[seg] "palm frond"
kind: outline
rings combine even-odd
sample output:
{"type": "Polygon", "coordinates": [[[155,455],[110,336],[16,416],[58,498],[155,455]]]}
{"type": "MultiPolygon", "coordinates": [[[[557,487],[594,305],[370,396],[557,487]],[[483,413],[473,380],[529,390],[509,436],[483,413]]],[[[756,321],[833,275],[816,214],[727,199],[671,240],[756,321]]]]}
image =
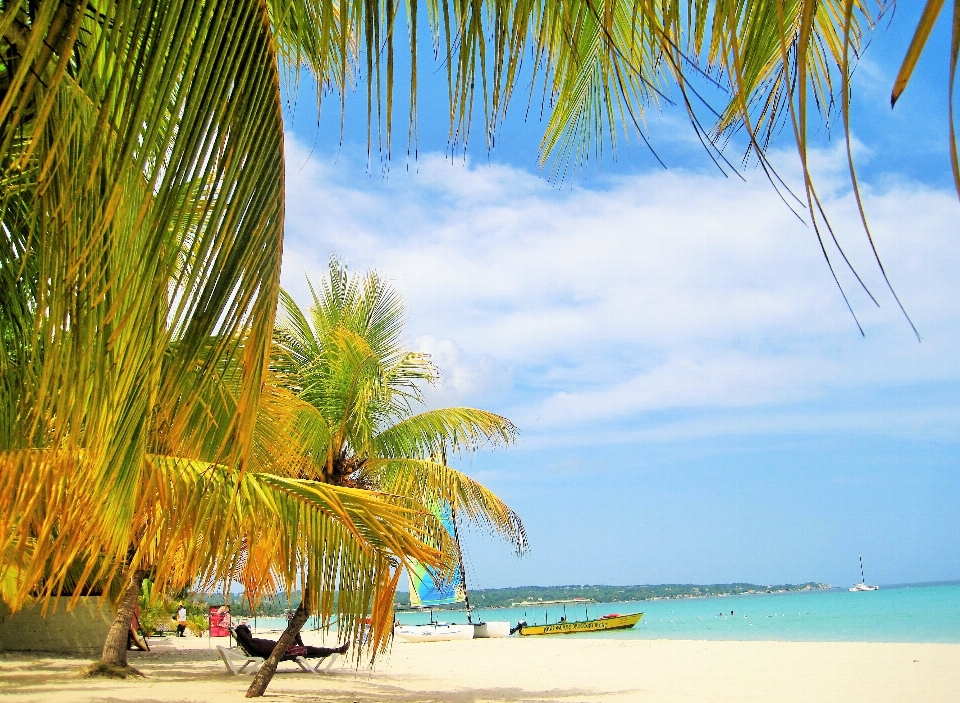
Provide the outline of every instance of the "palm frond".
{"type": "Polygon", "coordinates": [[[448,408],[413,414],[413,408],[424,401],[419,384],[434,381],[438,372],[426,355],[406,351],[402,345],[403,305],[399,295],[372,271],[362,276],[352,275],[332,256],[328,276],[318,288],[312,284],[313,306],[305,314],[287,294],[281,297],[283,310],[278,321],[273,368],[282,370],[271,378],[313,409],[304,412],[319,429],[315,437],[303,436],[298,440],[301,445],[327,446],[323,463],[316,451],[310,455],[324,481],[366,487],[401,496],[422,506],[451,505],[460,515],[485,526],[523,551],[526,547],[526,536],[518,516],[485,487],[436,460],[450,452],[469,452],[515,441],[518,430],[508,419],[491,412],[469,408],[448,408]]]}
{"type": "Polygon", "coordinates": [[[365,470],[371,475],[381,491],[407,497],[424,506],[441,505],[451,505],[459,518],[465,517],[471,522],[486,527],[489,531],[513,545],[519,555],[528,549],[526,533],[519,516],[491,491],[464,474],[438,461],[408,458],[373,458],[366,461],[365,470]]]}
{"type": "MultiPolygon", "coordinates": [[[[247,473],[242,477],[222,466],[167,457],[151,457],[142,505],[136,513],[143,519],[134,562],[141,561],[167,577],[160,589],[173,589],[198,583],[207,587],[236,580],[245,585],[245,596],[254,603],[280,586],[289,593],[298,587],[309,595],[307,605],[327,623],[335,616],[342,631],[358,630],[374,608],[374,597],[391,582],[392,573],[409,560],[424,561],[440,569],[449,568],[447,554],[456,552],[440,521],[409,499],[263,473],[247,473]]],[[[392,620],[378,624],[389,629],[392,620]]]]}
{"type": "MultiPolygon", "coordinates": [[[[244,383],[214,453],[241,472],[249,459],[259,393],[272,332],[282,246],[283,160],[277,66],[267,14],[259,2],[175,0],[164,4],[121,0],[98,2],[5,2],[0,43],[0,209],[6,241],[0,266],[18,303],[3,310],[5,371],[2,387],[0,466],[6,486],[27,482],[4,492],[0,509],[14,533],[3,533],[19,545],[42,539],[46,549],[18,565],[22,578],[64,573],[79,554],[103,555],[107,570],[125,564],[156,408],[175,408],[188,416],[217,380],[197,367],[214,368],[244,340],[244,383]]],[[[168,433],[164,441],[176,451],[181,439],[168,433]]]]}
{"type": "Polygon", "coordinates": [[[491,412],[472,408],[446,408],[423,412],[404,419],[380,432],[373,440],[373,448],[378,456],[389,458],[407,457],[414,458],[430,458],[445,452],[475,451],[485,445],[509,444],[515,441],[518,431],[515,425],[506,418],[491,412]]]}

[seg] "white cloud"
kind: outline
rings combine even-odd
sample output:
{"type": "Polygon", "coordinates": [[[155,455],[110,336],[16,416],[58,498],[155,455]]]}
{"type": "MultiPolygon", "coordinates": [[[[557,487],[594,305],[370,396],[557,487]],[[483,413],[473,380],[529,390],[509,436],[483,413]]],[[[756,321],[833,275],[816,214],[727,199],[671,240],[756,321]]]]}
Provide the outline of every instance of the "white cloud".
{"type": "Polygon", "coordinates": [[[336,165],[307,158],[307,151],[290,136],[284,285],[305,302],[301,270],[321,277],[328,254],[335,251],[355,269],[375,268],[392,280],[408,304],[412,345],[433,354],[447,381],[430,402],[492,403],[522,424],[559,430],[569,423],[614,421],[672,408],[738,408],[804,402],[863,387],[955,380],[959,287],[955,273],[960,256],[955,195],[903,184],[883,192],[865,192],[875,240],[894,283],[925,339],[917,344],[872,262],[854,204],[842,182],[842,154],[835,150],[815,158],[835,232],[882,306],[874,308],[830,245],[831,256],[868,336],[862,340],[831,279],[812,229],[799,223],[759,174],[748,181],[675,171],[607,178],[600,188],[556,187],[529,173],[502,166],[475,166],[433,155],[422,156],[413,172],[392,173],[386,181],[362,175],[347,156],[336,165]]]}
{"type": "Polygon", "coordinates": [[[426,397],[429,405],[436,407],[447,407],[469,403],[481,404],[485,401],[494,400],[509,390],[512,384],[511,372],[494,357],[488,354],[472,355],[465,352],[453,340],[437,338],[431,335],[423,335],[417,339],[412,348],[417,351],[427,354],[441,371],[441,378],[436,386],[427,390],[426,397]]]}
{"type": "Polygon", "coordinates": [[[730,353],[714,356],[702,362],[681,357],[671,358],[664,364],[617,384],[597,390],[574,393],[560,391],[538,405],[542,424],[553,425],[574,421],[613,419],[646,411],[676,408],[743,407],[809,399],[819,394],[822,383],[810,383],[834,376],[840,371],[835,363],[810,368],[810,360],[800,357],[773,357],[753,358],[730,353]]]}

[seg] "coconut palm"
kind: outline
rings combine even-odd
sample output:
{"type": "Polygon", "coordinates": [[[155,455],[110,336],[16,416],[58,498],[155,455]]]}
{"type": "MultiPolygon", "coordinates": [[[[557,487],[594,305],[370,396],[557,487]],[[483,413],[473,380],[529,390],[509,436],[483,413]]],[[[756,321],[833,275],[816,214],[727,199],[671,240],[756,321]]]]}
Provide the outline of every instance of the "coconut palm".
{"type": "Polygon", "coordinates": [[[446,456],[514,441],[517,429],[508,419],[488,411],[462,407],[413,411],[424,403],[423,387],[439,381],[439,372],[427,355],[407,350],[403,344],[404,308],[399,294],[374,271],[362,277],[352,274],[334,257],[330,258],[328,275],[319,290],[310,283],[313,303],[306,315],[286,291],[282,291],[271,377],[306,404],[301,419],[311,461],[303,466],[305,477],[336,485],[371,489],[410,498],[424,505],[450,505],[460,516],[479,522],[523,551],[527,542],[518,516],[482,485],[445,464],[446,456]]]}
{"type": "Polygon", "coordinates": [[[266,6],[253,2],[46,1],[0,4],[0,253],[0,344],[0,522],[0,572],[9,604],[16,608],[34,593],[50,598],[83,561],[76,589],[137,568],[130,555],[144,517],[138,514],[155,456],[215,463],[243,478],[251,465],[253,433],[275,311],[282,241],[283,165],[277,55],[266,6]],[[241,350],[243,375],[230,413],[217,416],[217,432],[206,432],[188,419],[205,414],[222,366],[241,350]]]}
{"type": "MultiPolygon", "coordinates": [[[[414,407],[422,403],[422,384],[436,381],[439,373],[426,355],[405,350],[402,343],[404,313],[401,299],[383,279],[371,272],[362,278],[352,275],[333,257],[320,293],[313,288],[313,304],[307,317],[288,294],[281,293],[281,308],[266,395],[283,397],[290,392],[303,403],[288,429],[302,450],[292,461],[270,459],[305,481],[391,495],[428,511],[435,505],[449,506],[459,515],[477,523],[512,543],[519,553],[526,549],[526,537],[520,518],[487,488],[447,465],[447,455],[513,441],[517,430],[507,419],[490,412],[469,408],[443,408],[413,414],[414,407]]],[[[278,651],[296,636],[311,611],[305,600],[278,644],[278,651]]],[[[446,559],[443,574],[458,560],[458,545],[448,539],[433,543],[446,559]]],[[[377,597],[383,611],[391,615],[398,568],[391,583],[377,597]]],[[[261,695],[273,671],[265,665],[252,683],[247,695],[261,695]]]]}
{"type": "Polygon", "coordinates": [[[258,470],[257,437],[258,414],[277,293],[282,227],[282,142],[276,62],[267,15],[260,4],[208,3],[40,2],[3,4],[1,18],[0,116],[2,249],[0,435],[0,573],[5,599],[15,609],[36,594],[48,600],[70,582],[76,596],[90,584],[121,583],[120,608],[104,649],[103,662],[123,665],[129,616],[143,575],[150,567],[163,587],[237,577],[252,587],[299,581],[325,617],[338,609],[346,624],[372,612],[376,633],[388,617],[376,595],[395,582],[397,562],[418,553],[441,566],[443,540],[434,519],[406,500],[284,479],[281,466],[268,475],[258,470]]]}

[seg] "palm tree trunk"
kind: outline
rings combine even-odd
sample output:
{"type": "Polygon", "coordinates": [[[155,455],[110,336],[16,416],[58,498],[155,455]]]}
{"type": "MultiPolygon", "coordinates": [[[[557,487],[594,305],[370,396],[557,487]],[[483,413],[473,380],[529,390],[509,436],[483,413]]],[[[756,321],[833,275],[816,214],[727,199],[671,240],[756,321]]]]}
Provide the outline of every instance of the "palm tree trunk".
{"type": "Polygon", "coordinates": [[[147,574],[146,570],[135,570],[120,602],[115,618],[106,638],[100,659],[100,663],[121,667],[127,667],[127,650],[128,636],[134,611],[140,594],[142,583],[147,574]]]}
{"type": "Polygon", "coordinates": [[[257,672],[246,694],[247,698],[263,696],[268,685],[276,671],[278,665],[287,649],[293,642],[310,615],[306,602],[306,593],[304,593],[304,599],[298,607],[284,632],[280,638],[271,654],[257,672]]]}

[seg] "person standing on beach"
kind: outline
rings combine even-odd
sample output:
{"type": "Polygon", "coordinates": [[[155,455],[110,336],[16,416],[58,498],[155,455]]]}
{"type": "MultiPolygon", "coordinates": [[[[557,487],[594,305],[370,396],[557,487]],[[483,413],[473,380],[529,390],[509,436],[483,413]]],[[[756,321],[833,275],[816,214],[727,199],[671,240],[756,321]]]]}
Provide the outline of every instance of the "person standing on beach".
{"type": "Polygon", "coordinates": [[[177,624],[177,637],[185,637],[185,633],[187,618],[187,612],[183,604],[180,604],[176,614],[177,624]]]}

